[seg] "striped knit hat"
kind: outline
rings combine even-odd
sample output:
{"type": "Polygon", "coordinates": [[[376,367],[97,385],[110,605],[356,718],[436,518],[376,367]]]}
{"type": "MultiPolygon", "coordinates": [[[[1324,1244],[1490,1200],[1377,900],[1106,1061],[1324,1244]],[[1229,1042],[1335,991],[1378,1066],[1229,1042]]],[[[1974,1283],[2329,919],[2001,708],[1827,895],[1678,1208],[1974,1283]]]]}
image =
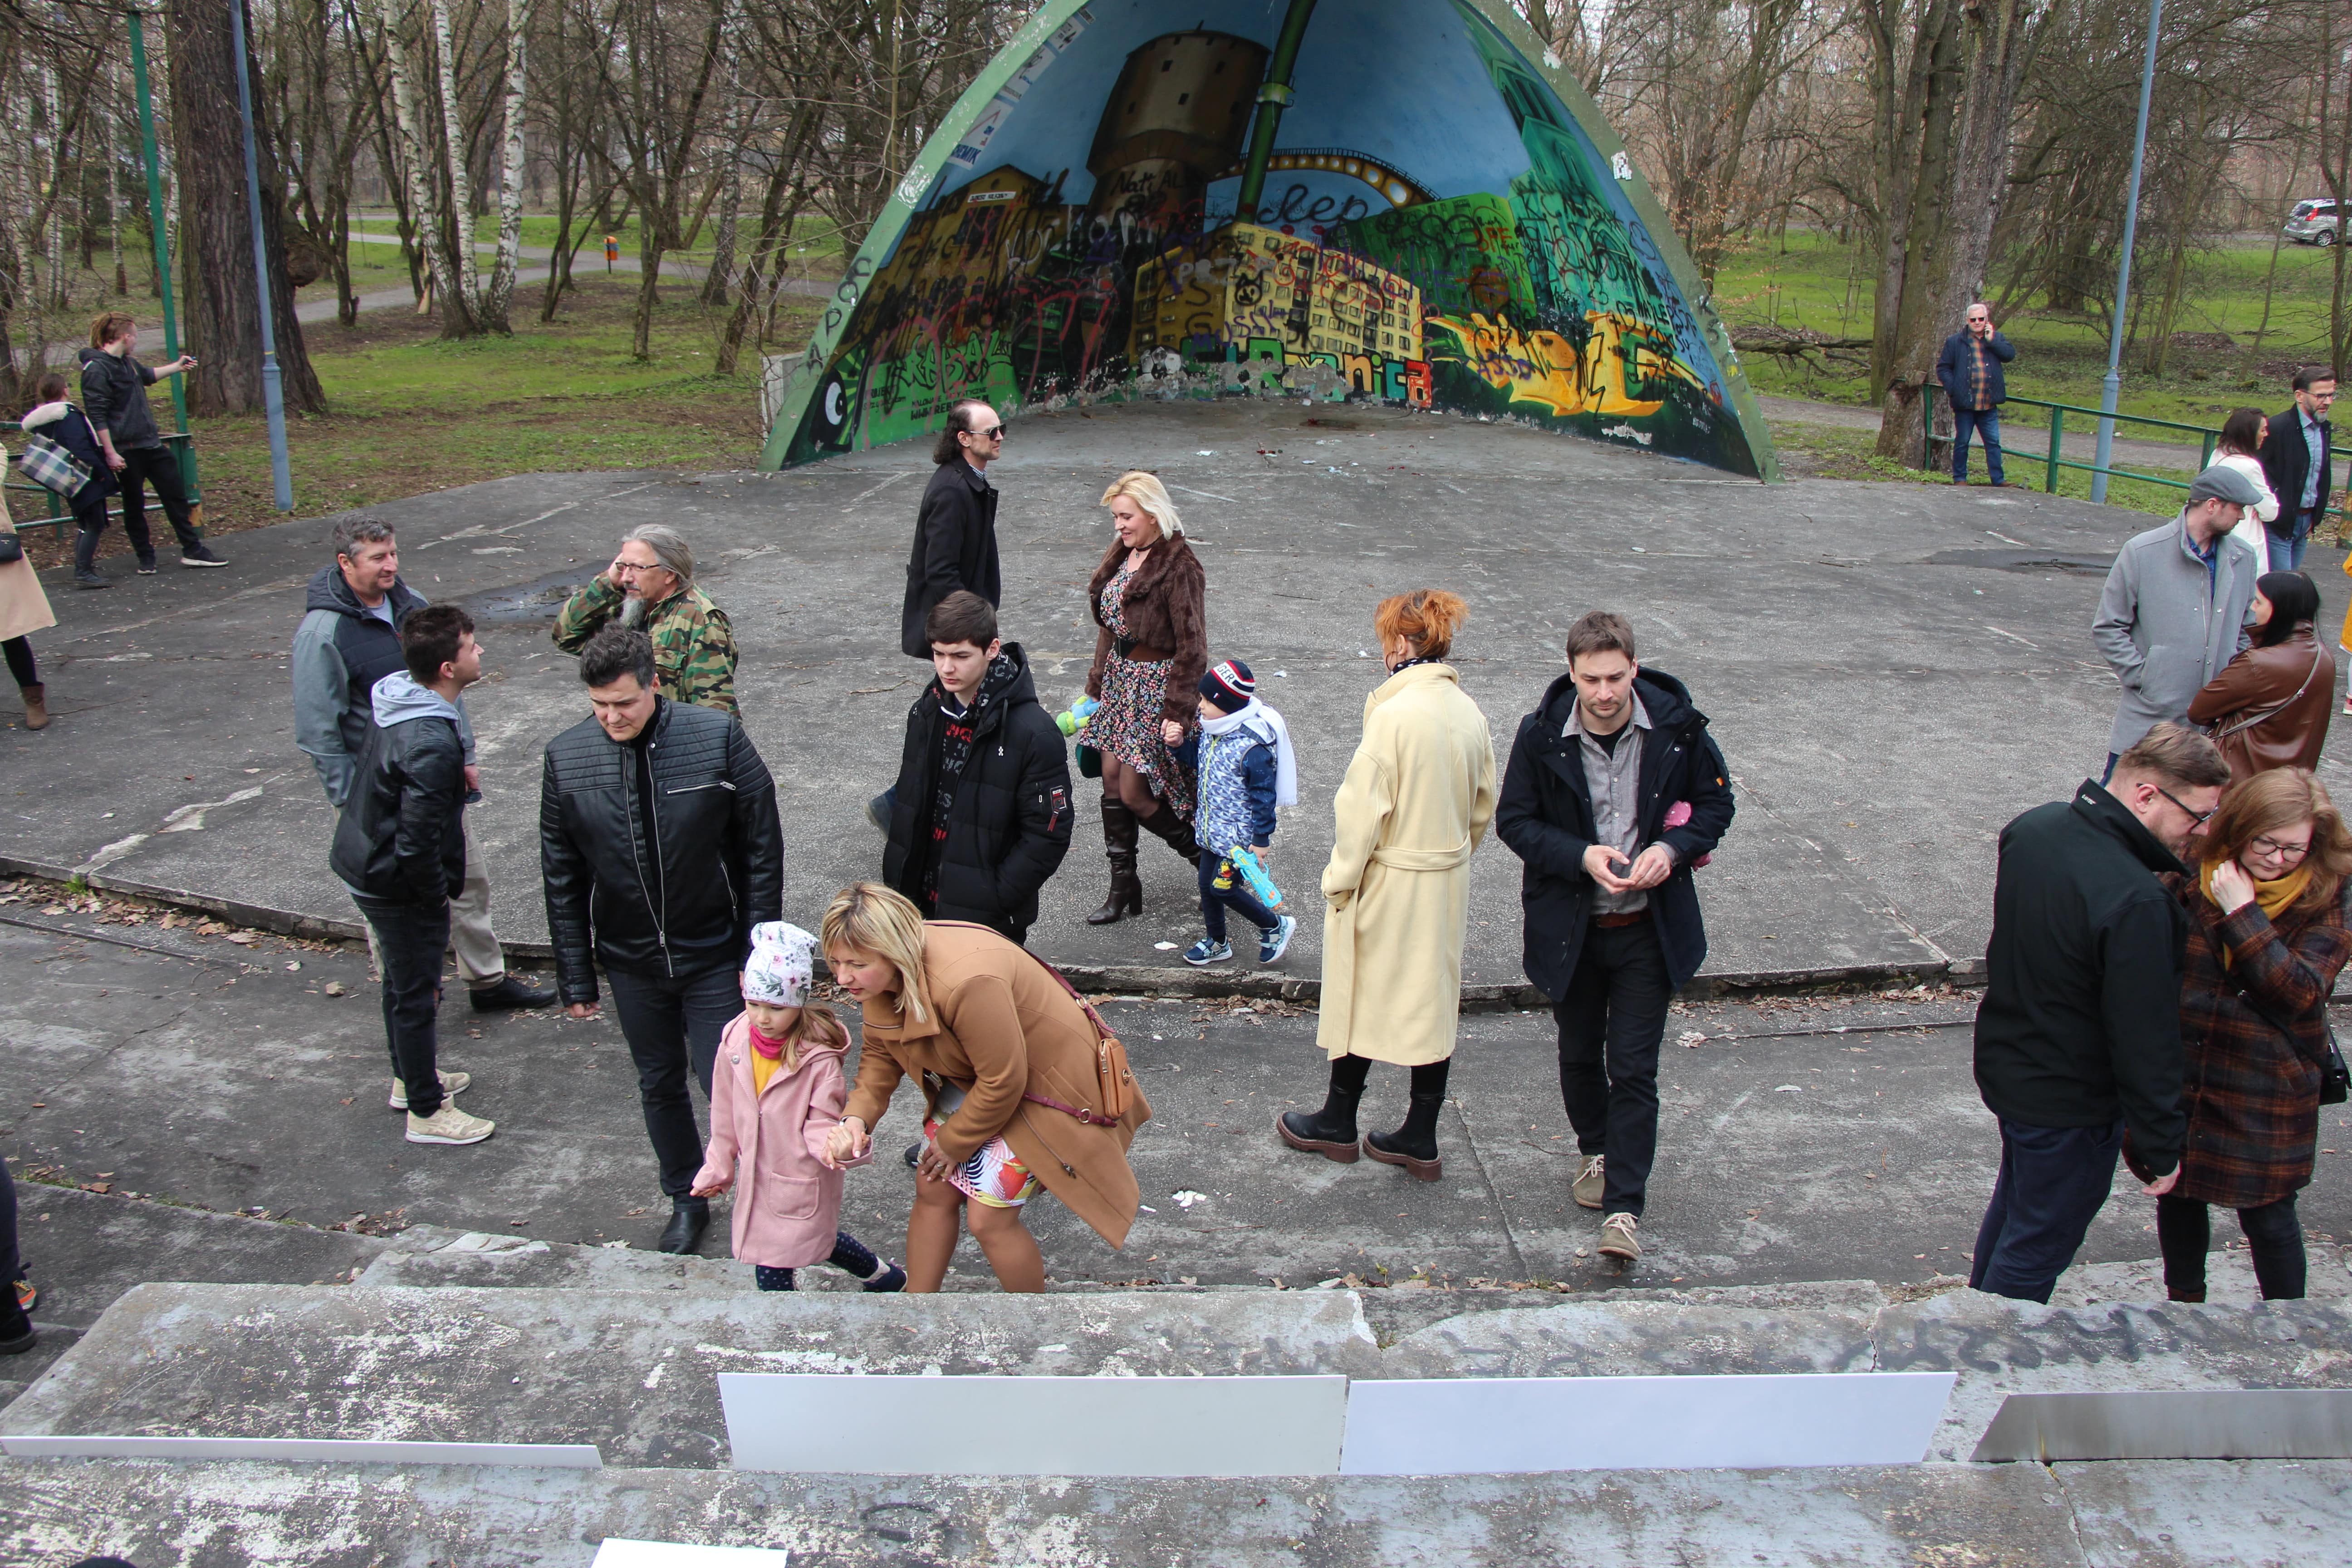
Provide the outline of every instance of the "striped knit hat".
{"type": "Polygon", "coordinates": [[[1234,712],[1248,705],[1255,696],[1256,682],[1248,666],[1240,660],[1227,659],[1215,664],[1205,672],[1199,684],[1198,692],[1225,712],[1234,712]]]}

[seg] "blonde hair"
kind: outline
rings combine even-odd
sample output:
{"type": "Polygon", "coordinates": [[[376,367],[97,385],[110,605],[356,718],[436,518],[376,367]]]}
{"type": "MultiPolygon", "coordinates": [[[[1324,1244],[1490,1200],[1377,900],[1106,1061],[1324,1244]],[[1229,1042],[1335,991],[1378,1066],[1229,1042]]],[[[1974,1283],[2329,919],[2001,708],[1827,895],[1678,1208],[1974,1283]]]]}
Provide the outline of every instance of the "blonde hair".
{"type": "Polygon", "coordinates": [[[920,910],[901,894],[883,884],[862,880],[841,889],[825,910],[820,928],[821,947],[829,960],[837,952],[872,954],[892,964],[898,974],[896,1010],[919,1020],[926,1017],[920,998],[923,991],[925,928],[920,910]]]}
{"type": "Polygon", "coordinates": [[[1447,591],[1424,589],[1392,596],[1381,602],[1375,613],[1375,632],[1384,644],[1389,637],[1402,636],[1412,648],[1415,658],[1444,658],[1450,650],[1452,640],[1466,618],[1466,605],[1461,597],[1447,591]]]}
{"type": "Polygon", "coordinates": [[[1104,492],[1099,504],[1108,506],[1114,500],[1124,497],[1132,500],[1157,523],[1163,540],[1181,534],[1184,531],[1180,515],[1163,483],[1152,473],[1135,469],[1123,474],[1104,492]]]}

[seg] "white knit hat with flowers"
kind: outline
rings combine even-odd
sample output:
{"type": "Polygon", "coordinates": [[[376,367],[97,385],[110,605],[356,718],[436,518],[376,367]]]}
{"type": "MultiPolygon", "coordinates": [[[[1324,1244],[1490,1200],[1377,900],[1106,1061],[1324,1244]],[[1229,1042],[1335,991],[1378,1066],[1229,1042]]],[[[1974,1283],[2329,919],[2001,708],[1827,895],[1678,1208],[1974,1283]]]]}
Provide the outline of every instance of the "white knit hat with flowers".
{"type": "Polygon", "coordinates": [[[797,926],[781,921],[758,923],[751,931],[751,952],[742,973],[742,994],[747,1001],[782,1006],[801,1006],[806,1004],[812,984],[816,939],[797,926]]]}

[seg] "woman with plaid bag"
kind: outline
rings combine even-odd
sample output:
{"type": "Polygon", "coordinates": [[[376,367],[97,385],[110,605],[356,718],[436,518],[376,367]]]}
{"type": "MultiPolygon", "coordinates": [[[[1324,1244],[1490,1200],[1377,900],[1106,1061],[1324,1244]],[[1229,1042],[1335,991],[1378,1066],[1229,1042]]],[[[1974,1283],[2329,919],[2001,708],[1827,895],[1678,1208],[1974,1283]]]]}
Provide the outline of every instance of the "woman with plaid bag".
{"type": "Polygon", "coordinates": [[[2178,1185],[2158,1200],[2158,1226],[2168,1297],[2177,1301],[2204,1301],[2210,1204],[2236,1208],[2264,1299],[2299,1299],[2305,1295],[2306,1268],[2295,1195],[2312,1179],[2323,1071],[2331,1051],[2326,1002],[2352,950],[2344,906],[2345,878],[2352,869],[2352,835],[2321,784],[2305,769],[2283,767],[2233,784],[2210,824],[2194,878],[2171,877],[2190,914],[2182,996],[2187,1141],[2178,1185]]]}

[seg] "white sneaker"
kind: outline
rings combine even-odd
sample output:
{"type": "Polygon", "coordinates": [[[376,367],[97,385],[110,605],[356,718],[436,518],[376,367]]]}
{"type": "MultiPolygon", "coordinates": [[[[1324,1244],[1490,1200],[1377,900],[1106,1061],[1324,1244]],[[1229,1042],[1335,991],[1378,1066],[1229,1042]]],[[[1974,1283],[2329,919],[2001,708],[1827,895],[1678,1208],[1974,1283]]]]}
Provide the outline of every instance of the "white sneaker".
{"type": "Polygon", "coordinates": [[[406,1141],[415,1143],[461,1145],[477,1143],[489,1138],[495,1130],[495,1123],[488,1120],[472,1116],[457,1109],[452,1102],[445,1102],[441,1109],[430,1118],[421,1118],[411,1112],[407,1116],[406,1141]]]}
{"type": "Polygon", "coordinates": [[[1605,1156],[1596,1154],[1585,1157],[1572,1184],[1572,1197],[1580,1206],[1599,1211],[1603,1205],[1605,1184],[1605,1156]]]}
{"type": "Polygon", "coordinates": [[[1604,1222],[1598,1250],[1604,1256],[1630,1263],[1640,1256],[1642,1249],[1636,1236],[1638,1218],[1630,1213],[1622,1212],[1608,1215],[1604,1222]]]}
{"type": "MultiPolygon", "coordinates": [[[[463,1071],[437,1069],[437,1075],[446,1099],[453,1098],[470,1085],[470,1074],[463,1071]]],[[[389,1102],[389,1108],[397,1110],[407,1110],[409,1103],[404,1081],[395,1078],[393,1083],[389,1102]]]]}

